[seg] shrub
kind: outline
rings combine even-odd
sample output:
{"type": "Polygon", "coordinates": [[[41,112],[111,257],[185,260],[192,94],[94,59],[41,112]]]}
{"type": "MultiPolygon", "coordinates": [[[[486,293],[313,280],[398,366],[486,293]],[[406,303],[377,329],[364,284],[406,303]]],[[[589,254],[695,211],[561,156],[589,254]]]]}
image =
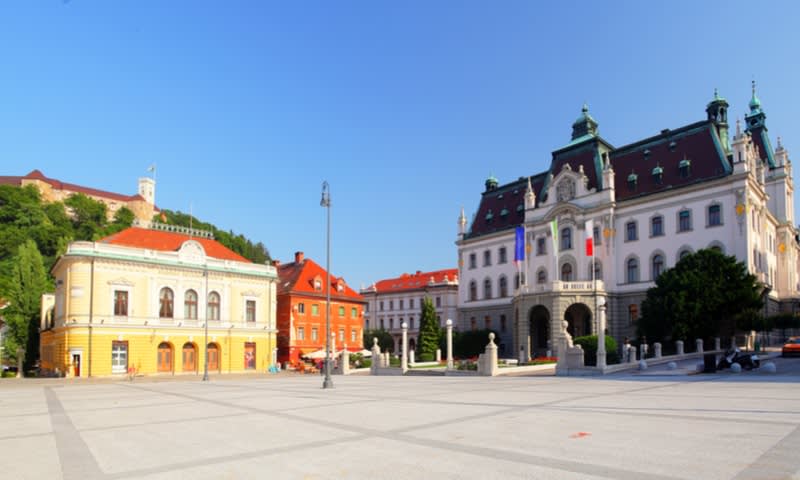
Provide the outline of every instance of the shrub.
{"type": "MultiPolygon", "coordinates": [[[[484,353],[486,345],[489,343],[489,333],[494,333],[497,337],[497,332],[487,329],[462,332],[454,332],[453,344],[454,356],[459,357],[477,357],[477,355],[484,353]]],[[[446,352],[446,350],[441,351],[446,352]]]]}
{"type": "MultiPolygon", "coordinates": [[[[575,338],[573,342],[576,345],[580,345],[584,351],[584,362],[586,366],[596,366],[596,362],[597,346],[598,340],[596,335],[589,335],[575,338]]],[[[607,364],[615,364],[619,363],[619,355],[617,351],[617,344],[613,337],[606,335],[605,338],[606,360],[607,364]]]]}
{"type": "Polygon", "coordinates": [[[422,362],[430,362],[435,360],[435,355],[430,353],[421,353],[419,356],[419,361],[422,362]]]}

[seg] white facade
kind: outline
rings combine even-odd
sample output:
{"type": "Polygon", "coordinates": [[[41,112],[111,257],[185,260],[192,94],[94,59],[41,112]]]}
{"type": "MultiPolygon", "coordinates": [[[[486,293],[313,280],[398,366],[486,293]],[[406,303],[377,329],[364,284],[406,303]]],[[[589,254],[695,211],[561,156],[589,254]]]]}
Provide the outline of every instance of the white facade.
{"type": "Polygon", "coordinates": [[[512,344],[521,357],[553,350],[562,319],[568,321],[572,336],[596,333],[595,316],[597,298],[604,296],[608,304],[608,330],[618,340],[634,334],[641,303],[659,272],[675,266],[682,254],[713,247],[742,261],[769,290],[765,313],[772,313],[800,298],[797,274],[800,258],[793,208],[793,186],[789,156],[780,143],[774,151],[770,148],[760,104],[754,94],[745,132],[738,124],[732,143],[727,138],[727,102],[716,95],[707,108],[708,119],[616,149],[597,135],[597,124],[586,109],[573,126],[573,142],[554,153],[550,171],[500,186],[494,177],[487,180],[483,199],[468,231],[463,210],[459,222],[458,256],[460,277],[458,329],[490,328],[499,331],[502,321],[510,331],[499,342],[512,344]],[[516,226],[524,227],[523,284],[516,288],[517,268],[513,261],[516,226]],[[594,225],[594,258],[598,265],[593,283],[591,258],[585,254],[585,225],[590,219],[594,225]],[[553,221],[557,222],[558,247],[555,253],[551,231],[553,221]],[[508,255],[505,262],[497,261],[503,247],[508,255]],[[508,288],[503,293],[499,286],[505,277],[508,288]]]}
{"type": "Polygon", "coordinates": [[[360,291],[366,302],[364,315],[365,323],[364,330],[381,329],[388,331],[395,340],[394,352],[399,352],[401,348],[402,324],[408,324],[409,349],[414,350],[418,338],[423,298],[430,298],[433,303],[440,326],[445,329],[446,319],[457,319],[458,293],[459,280],[455,269],[432,272],[417,272],[413,274],[405,274],[397,278],[381,280],[360,291]]]}

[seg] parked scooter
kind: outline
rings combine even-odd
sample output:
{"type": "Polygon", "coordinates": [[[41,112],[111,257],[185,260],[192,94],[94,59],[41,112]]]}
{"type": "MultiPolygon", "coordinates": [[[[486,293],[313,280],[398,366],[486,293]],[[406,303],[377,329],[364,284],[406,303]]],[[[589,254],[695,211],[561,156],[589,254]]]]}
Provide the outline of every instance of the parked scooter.
{"type": "Polygon", "coordinates": [[[737,347],[732,349],[727,350],[718,363],[717,369],[720,370],[730,367],[733,363],[738,363],[743,369],[748,370],[760,367],[760,360],[756,354],[754,354],[743,352],[737,347]]]}

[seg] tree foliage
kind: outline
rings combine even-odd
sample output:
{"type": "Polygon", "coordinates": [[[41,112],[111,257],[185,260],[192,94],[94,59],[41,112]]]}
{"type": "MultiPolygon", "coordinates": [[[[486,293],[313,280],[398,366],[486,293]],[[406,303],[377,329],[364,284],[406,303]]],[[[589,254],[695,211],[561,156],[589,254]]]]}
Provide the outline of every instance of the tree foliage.
{"type": "Polygon", "coordinates": [[[236,234],[232,231],[224,231],[209,223],[203,222],[192,216],[178,211],[174,211],[163,209],[160,214],[153,218],[154,221],[164,222],[175,225],[195,228],[212,232],[216,240],[228,248],[253,262],[262,264],[270,262],[271,258],[268,250],[262,242],[255,243],[240,234],[236,234]]]}
{"type": "Polygon", "coordinates": [[[371,350],[373,346],[373,338],[378,338],[378,344],[382,352],[392,351],[394,347],[394,340],[391,334],[387,331],[383,329],[373,329],[369,330],[364,330],[363,335],[363,348],[371,350]]]}
{"type": "Polygon", "coordinates": [[[417,350],[421,359],[424,354],[426,357],[435,355],[436,351],[439,347],[441,336],[441,329],[436,315],[436,311],[432,301],[429,297],[425,297],[422,301],[419,330],[419,335],[417,343],[417,350]]]}
{"type": "Polygon", "coordinates": [[[29,368],[34,363],[38,349],[38,329],[40,314],[41,295],[52,287],[44,267],[42,257],[34,241],[29,239],[19,247],[17,252],[12,261],[12,268],[10,280],[4,293],[9,304],[4,311],[4,317],[8,327],[4,340],[4,350],[6,358],[17,362],[17,349],[21,347],[26,350],[25,361],[25,369],[29,368]]]}
{"type": "Polygon", "coordinates": [[[698,338],[709,341],[716,336],[732,336],[735,332],[737,315],[747,310],[759,310],[763,305],[761,294],[763,288],[747,270],[744,264],[736,261],[735,257],[725,255],[714,249],[704,249],[685,257],[673,268],[666,271],[657,278],[656,285],[648,290],[646,298],[642,304],[642,316],[637,325],[638,335],[661,340],[690,340],[698,338]]]}
{"type": "MultiPolygon", "coordinates": [[[[489,343],[489,334],[494,333],[496,339],[499,333],[490,329],[482,329],[478,330],[472,330],[463,332],[453,331],[453,356],[459,358],[467,358],[476,357],[480,354],[484,353],[486,347],[489,343]]],[[[446,352],[446,347],[444,347],[442,352],[446,352]]],[[[446,343],[446,339],[443,339],[443,344],[446,343]]]]}

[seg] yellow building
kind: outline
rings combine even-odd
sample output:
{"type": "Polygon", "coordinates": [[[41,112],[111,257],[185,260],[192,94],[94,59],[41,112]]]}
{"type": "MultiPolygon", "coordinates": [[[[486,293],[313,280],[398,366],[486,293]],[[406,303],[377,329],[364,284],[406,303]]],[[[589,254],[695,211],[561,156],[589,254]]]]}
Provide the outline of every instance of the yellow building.
{"type": "Polygon", "coordinates": [[[77,377],[123,375],[133,372],[148,375],[203,374],[206,348],[208,344],[208,373],[265,372],[276,360],[276,270],[273,266],[254,264],[212,239],[208,233],[161,225],[158,229],[130,228],[96,242],[72,242],[53,268],[57,291],[44,296],[41,332],[41,367],[44,372],[77,377]]]}

